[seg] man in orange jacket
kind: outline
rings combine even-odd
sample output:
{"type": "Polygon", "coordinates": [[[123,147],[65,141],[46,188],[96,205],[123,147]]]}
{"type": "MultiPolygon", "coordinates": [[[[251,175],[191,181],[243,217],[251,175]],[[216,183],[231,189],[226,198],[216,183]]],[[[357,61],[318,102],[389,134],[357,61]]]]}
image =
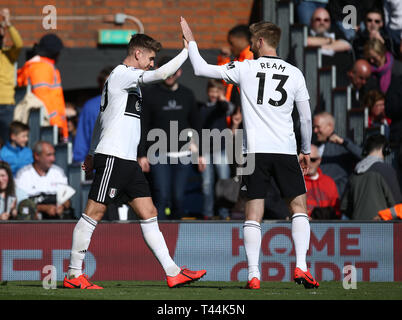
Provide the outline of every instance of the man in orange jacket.
{"type": "Polygon", "coordinates": [[[54,66],[64,45],[59,37],[54,34],[47,34],[41,38],[35,56],[26,62],[22,68],[18,70],[18,76],[17,78],[18,86],[25,86],[30,85],[33,93],[43,102],[46,107],[49,117],[50,124],[58,126],[64,142],[68,141],[68,134],[67,121],[65,111],[65,103],[63,91],[61,84],[61,79],[59,70],[54,66]]]}
{"type": "MultiPolygon", "coordinates": [[[[230,30],[228,34],[228,42],[230,47],[225,47],[221,49],[221,53],[218,57],[218,65],[223,65],[231,61],[231,55],[233,56],[235,61],[243,61],[247,59],[252,61],[253,57],[253,54],[250,50],[250,33],[248,25],[237,25],[230,30]]],[[[226,89],[226,93],[225,95],[227,100],[233,102],[236,106],[240,106],[240,95],[236,92],[233,91],[233,85],[225,83],[226,89]]]]}

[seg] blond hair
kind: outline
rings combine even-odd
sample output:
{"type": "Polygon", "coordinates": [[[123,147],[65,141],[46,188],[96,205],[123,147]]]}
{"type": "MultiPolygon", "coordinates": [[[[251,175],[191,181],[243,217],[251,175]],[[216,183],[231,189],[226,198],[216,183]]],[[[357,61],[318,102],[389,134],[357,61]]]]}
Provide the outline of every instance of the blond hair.
{"type": "Polygon", "coordinates": [[[271,47],[276,49],[278,47],[281,35],[281,29],[276,25],[270,22],[264,21],[263,21],[252,24],[249,29],[250,29],[251,36],[257,38],[263,38],[266,43],[271,47]]]}
{"type": "Polygon", "coordinates": [[[372,39],[367,40],[364,46],[364,54],[365,58],[369,58],[370,57],[369,52],[371,49],[382,57],[385,56],[387,50],[385,46],[379,39],[374,38],[372,39]]]}

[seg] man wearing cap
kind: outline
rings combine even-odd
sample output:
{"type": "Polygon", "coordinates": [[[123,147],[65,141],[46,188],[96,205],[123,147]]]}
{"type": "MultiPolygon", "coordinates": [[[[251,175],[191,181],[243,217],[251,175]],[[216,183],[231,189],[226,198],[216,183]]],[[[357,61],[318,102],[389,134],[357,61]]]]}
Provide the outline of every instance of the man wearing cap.
{"type": "Polygon", "coordinates": [[[55,125],[59,127],[59,131],[64,142],[68,141],[68,134],[67,121],[65,113],[65,102],[61,82],[60,71],[54,66],[63,47],[61,39],[56,34],[47,34],[41,38],[39,43],[36,48],[36,55],[26,62],[22,68],[18,70],[18,86],[25,86],[30,85],[33,93],[45,104],[49,117],[50,124],[55,125]]]}

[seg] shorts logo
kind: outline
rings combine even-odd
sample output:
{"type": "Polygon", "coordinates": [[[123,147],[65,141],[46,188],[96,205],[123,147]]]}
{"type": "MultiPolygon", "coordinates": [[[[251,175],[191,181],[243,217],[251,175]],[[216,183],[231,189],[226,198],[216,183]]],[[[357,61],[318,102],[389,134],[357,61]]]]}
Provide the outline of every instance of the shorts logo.
{"type": "Polygon", "coordinates": [[[141,111],[141,107],[140,100],[137,100],[135,104],[135,108],[137,112],[140,112],[141,111]]]}
{"type": "Polygon", "coordinates": [[[115,188],[110,188],[109,191],[109,197],[113,199],[116,195],[117,193],[117,189],[115,188]]]}

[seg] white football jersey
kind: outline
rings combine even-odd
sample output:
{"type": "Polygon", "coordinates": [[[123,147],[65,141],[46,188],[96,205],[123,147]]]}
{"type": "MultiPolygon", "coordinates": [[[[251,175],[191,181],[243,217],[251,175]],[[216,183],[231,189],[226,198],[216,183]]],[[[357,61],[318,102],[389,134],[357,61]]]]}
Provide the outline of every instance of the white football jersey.
{"type": "Polygon", "coordinates": [[[45,176],[40,176],[35,169],[32,164],[28,164],[30,165],[25,166],[18,171],[15,180],[16,186],[22,190],[30,197],[37,196],[41,194],[51,195],[55,195],[57,191],[57,185],[67,185],[68,181],[63,169],[56,165],[52,165],[45,176]]]}
{"type": "Polygon", "coordinates": [[[145,70],[138,69],[121,64],[116,67],[111,73],[105,83],[102,94],[100,110],[98,121],[100,126],[98,129],[100,134],[98,143],[94,153],[98,153],[115,156],[122,159],[133,160],[137,160],[137,148],[140,140],[141,130],[140,118],[142,103],[142,97],[139,82],[145,70]]]}
{"type": "Polygon", "coordinates": [[[220,67],[222,77],[225,81],[239,86],[242,106],[243,125],[247,135],[244,141],[244,153],[268,153],[297,154],[297,149],[292,117],[291,115],[296,101],[309,101],[309,96],[303,74],[299,69],[278,57],[263,56],[255,60],[246,60],[242,62],[234,61],[220,67]]]}

